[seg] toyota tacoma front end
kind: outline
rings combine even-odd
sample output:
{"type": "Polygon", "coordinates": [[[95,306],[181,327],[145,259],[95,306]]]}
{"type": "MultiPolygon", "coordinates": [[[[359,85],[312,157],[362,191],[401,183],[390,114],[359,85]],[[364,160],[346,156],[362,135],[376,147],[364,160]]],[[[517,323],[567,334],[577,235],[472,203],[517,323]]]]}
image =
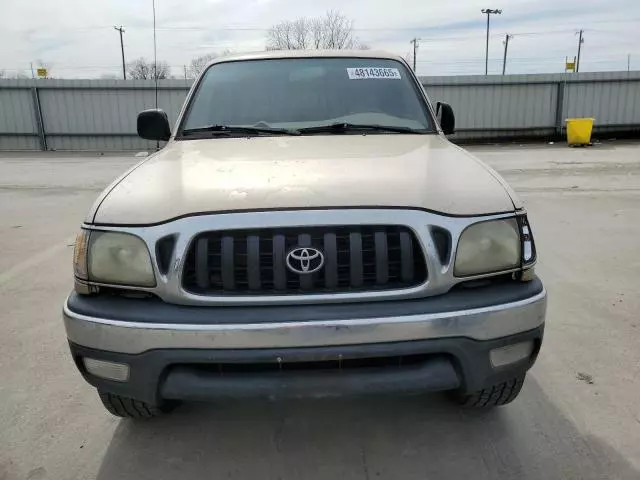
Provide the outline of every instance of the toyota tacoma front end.
{"type": "Polygon", "coordinates": [[[165,147],[130,170],[104,191],[85,220],[74,253],[75,290],[65,302],[63,315],[73,358],[85,379],[97,389],[107,410],[124,417],[149,417],[169,409],[179,401],[250,396],[318,396],[451,390],[462,404],[478,408],[506,404],[518,395],[528,369],[533,365],[542,342],[547,294],[534,272],[536,253],[532,230],[521,202],[497,173],[446,139],[454,124],[451,107],[439,103],[435,111],[417,79],[401,58],[372,52],[265,52],[219,59],[211,63],[194,84],[172,134],[163,111],[144,111],[138,118],[138,131],[143,138],[168,141],[165,147]]]}

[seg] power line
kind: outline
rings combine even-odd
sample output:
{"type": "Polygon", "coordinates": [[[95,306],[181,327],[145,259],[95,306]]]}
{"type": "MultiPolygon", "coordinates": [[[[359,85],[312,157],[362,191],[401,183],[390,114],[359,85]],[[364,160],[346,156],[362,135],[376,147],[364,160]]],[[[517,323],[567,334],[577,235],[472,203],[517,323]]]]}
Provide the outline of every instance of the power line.
{"type": "MultiPolygon", "coordinates": [[[[484,63],[484,59],[473,59],[445,60],[430,60],[417,58],[416,65],[467,65],[475,65],[484,63]]],[[[75,65],[71,64],[61,65],[56,64],[55,71],[64,70],[95,70],[120,69],[122,65],[116,64],[90,65],[83,64],[81,65],[75,65]]],[[[554,63],[558,61],[559,55],[554,56],[536,57],[508,57],[509,64],[516,63],[554,63]]],[[[622,61],[626,66],[627,54],[620,53],[616,56],[609,55],[588,60],[589,64],[594,63],[614,63],[622,61]]],[[[167,65],[172,69],[183,70],[184,64],[175,63],[167,65]]],[[[21,68],[1,68],[7,71],[19,71],[30,70],[28,66],[21,68]]],[[[490,58],[489,62],[496,63],[502,63],[500,58],[490,58]]]]}
{"type": "MultiPolygon", "coordinates": [[[[110,69],[121,69],[121,64],[70,64],[56,64],[55,70],[87,70],[110,69]]],[[[418,56],[416,61],[417,65],[426,64],[442,65],[465,64],[479,64],[484,63],[484,59],[472,58],[464,58],[448,60],[438,60],[422,59],[418,56]]],[[[550,63],[557,62],[557,58],[562,58],[557,54],[551,55],[525,57],[508,57],[509,63],[550,63]]],[[[589,59],[589,64],[594,63],[614,63],[617,61],[623,61],[626,67],[628,52],[620,52],[613,54],[605,52],[601,56],[589,59]]],[[[25,64],[25,66],[12,68],[6,67],[2,67],[3,70],[12,71],[20,71],[29,70],[29,64],[25,64]]],[[[169,67],[182,71],[184,67],[184,63],[169,63],[169,67]]],[[[497,58],[489,58],[490,62],[496,63],[502,60],[497,58]]]]}
{"type": "MultiPolygon", "coordinates": [[[[423,41],[435,43],[445,41],[474,41],[478,39],[478,35],[456,35],[454,36],[439,36],[429,37],[423,36],[419,38],[423,41]]],[[[566,29],[564,30],[544,30],[529,32],[523,32],[513,31],[512,34],[519,36],[553,35],[568,34],[575,34],[575,29],[566,29]]],[[[490,33],[490,38],[503,38],[506,32],[497,32],[495,33],[490,33]]]]}
{"type": "MultiPolygon", "coordinates": [[[[471,66],[480,64],[484,62],[484,60],[478,59],[463,59],[461,60],[440,61],[420,60],[416,61],[418,65],[467,65],[471,66]]],[[[527,64],[556,64],[561,57],[557,55],[552,57],[534,58],[510,58],[508,63],[527,64]]],[[[610,56],[601,58],[590,59],[589,64],[618,63],[623,59],[626,60],[626,54],[623,58],[621,55],[614,59],[610,56]]],[[[501,63],[499,59],[490,59],[490,62],[497,64],[501,63]]]]}
{"type": "MultiPolygon", "coordinates": [[[[557,30],[543,30],[527,32],[515,32],[519,36],[530,36],[541,35],[560,34],[564,34],[575,33],[575,30],[571,29],[561,29],[557,30]]],[[[503,34],[495,34],[498,36],[503,34]]]]}
{"type": "MultiPolygon", "coordinates": [[[[168,30],[194,30],[217,31],[268,31],[271,27],[237,26],[218,27],[198,26],[179,26],[165,25],[157,29],[168,30]]],[[[442,28],[436,24],[431,26],[392,27],[354,27],[352,31],[425,31],[426,34],[430,30],[437,30],[442,28]]],[[[609,20],[598,20],[590,21],[589,24],[626,23],[635,23],[640,22],[640,17],[636,18],[609,20]]],[[[136,28],[145,29],[151,27],[141,26],[136,28]]],[[[86,28],[78,28],[80,29],[87,29],[86,28]]]]}
{"type": "MultiPolygon", "coordinates": [[[[157,27],[157,30],[198,30],[210,32],[221,31],[268,31],[270,27],[244,26],[228,26],[224,27],[196,26],[162,25],[157,27]]],[[[421,31],[438,30],[440,27],[436,25],[430,26],[392,27],[354,27],[353,31],[390,31],[392,32],[421,31]]],[[[48,26],[46,30],[51,31],[59,30],[67,32],[72,31],[84,31],[92,33],[99,29],[109,29],[113,26],[103,24],[101,25],[74,27],[64,27],[48,26]]],[[[614,24],[636,23],[640,22],[640,16],[634,18],[630,18],[610,20],[597,20],[589,21],[588,24],[601,24],[616,23],[614,24]]],[[[150,29],[154,27],[145,25],[143,26],[128,26],[129,31],[150,29]]],[[[551,30],[543,31],[532,32],[538,34],[553,32],[551,30]]],[[[8,28],[8,31],[15,32],[21,30],[8,28]]],[[[525,34],[516,32],[517,36],[525,34]]],[[[587,28],[590,32],[592,29],[587,28]]]]}

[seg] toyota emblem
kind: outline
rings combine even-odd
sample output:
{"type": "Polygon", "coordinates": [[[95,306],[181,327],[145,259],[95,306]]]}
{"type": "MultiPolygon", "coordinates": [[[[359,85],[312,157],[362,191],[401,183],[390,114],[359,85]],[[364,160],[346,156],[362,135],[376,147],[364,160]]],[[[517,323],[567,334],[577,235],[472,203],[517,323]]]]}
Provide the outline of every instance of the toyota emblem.
{"type": "Polygon", "coordinates": [[[318,249],[310,247],[298,247],[289,252],[286,257],[286,264],[289,270],[297,274],[311,274],[321,269],[324,264],[324,254],[318,249]]]}

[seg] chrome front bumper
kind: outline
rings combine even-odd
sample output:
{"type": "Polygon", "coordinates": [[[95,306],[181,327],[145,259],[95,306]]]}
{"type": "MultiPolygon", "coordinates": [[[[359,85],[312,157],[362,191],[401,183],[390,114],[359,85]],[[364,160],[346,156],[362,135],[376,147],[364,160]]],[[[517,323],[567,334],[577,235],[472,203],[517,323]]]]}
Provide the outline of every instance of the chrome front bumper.
{"type": "Polygon", "coordinates": [[[543,288],[538,294],[522,300],[485,307],[434,313],[368,318],[355,318],[334,320],[240,323],[210,323],[204,324],[129,322],[84,315],[72,311],[67,300],[63,308],[63,316],[68,338],[73,344],[105,351],[134,354],[156,349],[253,349],[333,346],[383,343],[441,338],[462,337],[480,341],[498,339],[537,328],[544,324],[546,311],[546,292],[543,288]]]}

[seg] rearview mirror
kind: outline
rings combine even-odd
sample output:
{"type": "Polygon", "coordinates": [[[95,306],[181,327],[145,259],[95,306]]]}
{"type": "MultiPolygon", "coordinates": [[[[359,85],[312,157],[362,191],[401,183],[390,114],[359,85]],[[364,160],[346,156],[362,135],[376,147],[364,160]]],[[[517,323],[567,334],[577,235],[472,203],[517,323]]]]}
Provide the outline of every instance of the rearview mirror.
{"type": "Polygon", "coordinates": [[[444,134],[447,135],[453,134],[455,130],[455,116],[452,108],[449,104],[442,102],[437,102],[436,111],[436,115],[444,134]]]}
{"type": "Polygon", "coordinates": [[[140,137],[148,140],[165,141],[169,140],[171,133],[170,127],[167,114],[162,109],[147,109],[138,114],[137,121],[137,132],[140,137]]]}

